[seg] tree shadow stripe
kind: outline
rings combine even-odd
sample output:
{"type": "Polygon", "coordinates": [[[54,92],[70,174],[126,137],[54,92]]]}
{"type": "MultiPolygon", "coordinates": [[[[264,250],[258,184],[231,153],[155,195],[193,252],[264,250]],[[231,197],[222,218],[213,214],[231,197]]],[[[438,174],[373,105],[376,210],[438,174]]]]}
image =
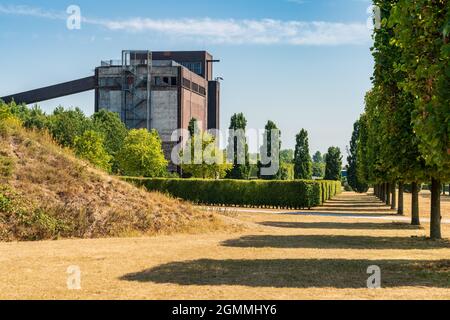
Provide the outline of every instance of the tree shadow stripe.
{"type": "Polygon", "coordinates": [[[354,260],[332,259],[324,260],[302,259],[256,260],[215,260],[204,259],[200,260],[169,263],[136,273],[124,275],[120,280],[166,284],[214,286],[226,285],[235,286],[284,288],[323,288],[327,287],[338,288],[367,288],[367,267],[377,264],[381,269],[382,287],[387,288],[415,286],[446,288],[450,288],[450,260],[432,261],[398,260],[354,260]]]}
{"type": "Polygon", "coordinates": [[[424,238],[402,237],[385,237],[379,236],[375,237],[367,236],[326,235],[325,235],[254,235],[250,236],[245,236],[240,238],[227,240],[221,243],[224,247],[251,248],[298,248],[321,249],[401,249],[405,250],[432,249],[450,248],[450,242],[445,240],[439,241],[430,241],[424,238]]]}

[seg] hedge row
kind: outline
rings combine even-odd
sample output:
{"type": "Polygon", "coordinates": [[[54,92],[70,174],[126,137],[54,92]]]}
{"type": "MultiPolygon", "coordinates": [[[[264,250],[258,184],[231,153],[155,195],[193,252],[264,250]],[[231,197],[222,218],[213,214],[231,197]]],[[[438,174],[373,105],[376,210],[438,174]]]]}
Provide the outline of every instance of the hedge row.
{"type": "Polygon", "coordinates": [[[150,191],[158,191],[163,193],[167,193],[175,197],[190,201],[197,204],[228,206],[238,206],[303,209],[321,205],[324,202],[341,192],[341,183],[337,181],[307,181],[303,180],[291,181],[260,181],[224,180],[180,179],[155,179],[133,178],[125,177],[124,180],[131,182],[140,186],[144,186],[150,191]]]}

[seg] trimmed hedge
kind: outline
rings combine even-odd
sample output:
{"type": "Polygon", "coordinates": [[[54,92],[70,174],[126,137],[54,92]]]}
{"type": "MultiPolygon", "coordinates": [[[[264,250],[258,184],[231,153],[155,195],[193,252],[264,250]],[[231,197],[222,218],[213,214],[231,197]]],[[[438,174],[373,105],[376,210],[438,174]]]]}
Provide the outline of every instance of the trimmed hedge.
{"type": "Polygon", "coordinates": [[[228,206],[268,207],[300,209],[301,208],[309,208],[320,205],[332,197],[341,192],[341,183],[337,181],[308,181],[304,180],[288,181],[266,181],[260,180],[254,181],[232,180],[213,180],[191,179],[157,179],[135,178],[123,177],[124,180],[140,186],[144,186],[150,191],[156,191],[169,194],[175,197],[190,201],[197,204],[228,206]]]}

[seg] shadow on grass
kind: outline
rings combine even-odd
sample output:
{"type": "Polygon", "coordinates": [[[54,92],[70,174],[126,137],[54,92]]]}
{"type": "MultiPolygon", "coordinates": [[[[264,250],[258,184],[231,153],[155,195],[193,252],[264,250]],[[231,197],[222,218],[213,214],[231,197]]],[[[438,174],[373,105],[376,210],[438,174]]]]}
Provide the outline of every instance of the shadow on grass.
{"type": "Polygon", "coordinates": [[[323,207],[333,207],[339,208],[337,207],[348,208],[356,207],[359,208],[381,208],[390,209],[390,205],[389,207],[384,204],[379,204],[373,203],[373,204],[365,202],[363,203],[351,203],[345,202],[341,203],[330,201],[326,201],[328,202],[324,203],[323,207]]]}
{"type": "Polygon", "coordinates": [[[170,263],[136,273],[128,274],[119,279],[127,281],[148,282],[166,284],[191,285],[235,285],[253,287],[300,288],[322,288],[326,287],[341,288],[367,288],[367,268],[373,265],[380,266],[382,274],[382,287],[387,288],[391,287],[412,286],[450,288],[450,260],[435,261],[385,260],[376,261],[368,260],[342,260],[338,259],[328,260],[291,259],[269,260],[200,260],[170,263]]]}
{"type": "Polygon", "coordinates": [[[321,211],[328,212],[342,212],[357,213],[378,214],[392,214],[396,213],[396,211],[392,209],[385,207],[376,208],[372,207],[352,206],[321,206],[316,209],[321,211]]]}
{"type": "Polygon", "coordinates": [[[406,250],[423,249],[431,249],[450,248],[450,242],[445,240],[439,241],[431,241],[424,238],[400,237],[385,237],[330,235],[255,235],[253,236],[245,236],[237,239],[233,239],[222,242],[222,245],[227,247],[250,248],[300,248],[323,249],[402,249],[406,250]]]}
{"type": "Polygon", "coordinates": [[[418,226],[413,226],[409,224],[403,223],[349,223],[327,222],[275,222],[269,221],[260,223],[261,225],[271,227],[281,228],[304,229],[329,229],[352,230],[418,230],[422,228],[418,226]]]}

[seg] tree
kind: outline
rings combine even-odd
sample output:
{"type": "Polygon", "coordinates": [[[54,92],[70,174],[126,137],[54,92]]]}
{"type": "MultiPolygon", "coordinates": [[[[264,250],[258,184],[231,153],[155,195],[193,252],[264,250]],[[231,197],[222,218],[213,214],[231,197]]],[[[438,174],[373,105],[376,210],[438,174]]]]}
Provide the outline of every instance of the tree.
{"type": "Polygon", "coordinates": [[[354,128],[348,152],[347,163],[348,161],[347,178],[348,183],[353,190],[360,193],[364,193],[368,191],[368,184],[358,178],[357,170],[358,160],[358,148],[359,140],[360,124],[359,120],[354,124],[354,128]]]}
{"type": "Polygon", "coordinates": [[[250,170],[250,165],[249,158],[248,147],[245,135],[246,125],[247,127],[247,121],[242,113],[234,114],[231,119],[229,129],[235,133],[239,133],[235,135],[230,135],[227,149],[228,159],[232,161],[233,166],[231,170],[229,170],[226,177],[229,179],[240,179],[245,180],[249,178],[250,170]]]}
{"type": "Polygon", "coordinates": [[[283,163],[289,163],[293,164],[294,160],[294,150],[290,149],[285,149],[287,150],[281,150],[280,153],[280,162],[283,163]]]}
{"type": "Polygon", "coordinates": [[[73,147],[74,145],[75,138],[82,135],[85,131],[93,129],[92,122],[89,118],[86,117],[82,111],[78,108],[66,110],[60,106],[56,108],[52,116],[50,116],[49,129],[53,137],[61,146],[66,147],[73,147]]]}
{"type": "Polygon", "coordinates": [[[117,113],[110,112],[106,110],[101,110],[93,115],[92,119],[94,130],[100,133],[104,136],[104,147],[108,153],[112,158],[112,171],[117,172],[119,164],[116,158],[117,154],[120,150],[128,133],[129,132],[117,113]]]}
{"type": "Polygon", "coordinates": [[[167,170],[168,162],[165,158],[163,153],[161,140],[156,130],[149,131],[145,129],[134,129],[129,131],[127,136],[120,151],[118,152],[117,157],[121,174],[129,176],[144,177],[160,177],[165,175],[167,170]]]}
{"type": "Polygon", "coordinates": [[[318,151],[313,155],[312,172],[313,177],[319,178],[323,178],[325,174],[325,167],[324,156],[319,152],[321,151],[318,151]]]}
{"type": "Polygon", "coordinates": [[[97,132],[90,130],[84,132],[81,136],[74,138],[74,150],[77,156],[86,160],[87,160],[95,166],[108,172],[110,172],[111,168],[111,164],[110,162],[112,158],[106,151],[103,146],[104,140],[103,136],[97,132]]]}
{"type": "Polygon", "coordinates": [[[317,163],[321,163],[324,162],[324,159],[320,151],[317,151],[313,156],[313,162],[317,163]]]}
{"type": "Polygon", "coordinates": [[[263,144],[260,150],[260,161],[258,161],[258,178],[266,180],[277,180],[281,179],[280,151],[281,145],[281,141],[278,142],[278,145],[273,145],[272,137],[272,133],[275,132],[277,137],[279,138],[281,134],[279,130],[274,122],[269,120],[265,127],[265,131],[263,135],[263,144]],[[265,168],[278,168],[277,173],[270,175],[264,175],[262,171],[265,168]]]}
{"type": "Polygon", "coordinates": [[[306,130],[302,129],[296,137],[296,143],[294,163],[294,169],[295,179],[312,179],[312,162],[309,149],[309,145],[308,134],[306,130]]]}
{"type": "Polygon", "coordinates": [[[231,165],[227,164],[224,160],[225,156],[222,150],[219,149],[216,142],[215,137],[205,132],[201,132],[196,125],[196,120],[192,119],[189,126],[190,137],[186,146],[179,157],[183,160],[181,167],[184,175],[190,177],[208,179],[217,179],[225,177],[227,171],[231,169],[231,165]]]}
{"type": "Polygon", "coordinates": [[[340,149],[337,147],[330,147],[328,150],[326,160],[325,176],[325,180],[334,180],[338,181],[341,180],[342,176],[342,157],[340,149]]]}
{"type": "Polygon", "coordinates": [[[198,135],[200,132],[200,130],[198,126],[198,120],[196,118],[192,118],[189,123],[188,128],[188,130],[191,138],[192,137],[198,135]]]}
{"type": "Polygon", "coordinates": [[[432,187],[430,235],[433,240],[442,238],[441,231],[440,195],[441,181],[446,181],[450,176],[450,129],[449,125],[450,103],[450,7],[447,0],[428,1],[424,0],[411,1],[405,0],[400,0],[391,9],[390,27],[393,27],[394,35],[390,41],[400,49],[400,60],[395,66],[396,71],[405,73],[405,77],[399,82],[399,86],[407,93],[414,97],[411,115],[414,133],[418,140],[418,148],[425,161],[426,167],[426,174],[431,181],[432,187]]]}

